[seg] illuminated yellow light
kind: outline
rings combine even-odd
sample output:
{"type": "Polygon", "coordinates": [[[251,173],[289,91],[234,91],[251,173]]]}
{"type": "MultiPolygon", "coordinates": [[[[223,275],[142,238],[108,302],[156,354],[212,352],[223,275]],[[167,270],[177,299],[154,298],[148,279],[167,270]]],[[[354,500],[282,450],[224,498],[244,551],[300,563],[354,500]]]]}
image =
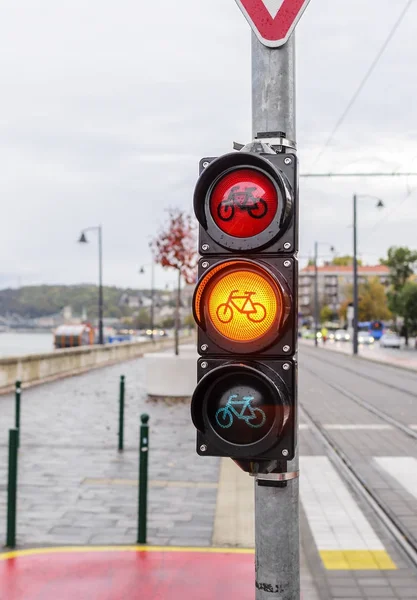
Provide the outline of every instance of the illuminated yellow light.
{"type": "Polygon", "coordinates": [[[277,318],[281,313],[282,309],[276,291],[268,278],[259,273],[249,270],[243,269],[230,272],[222,276],[218,274],[211,286],[207,301],[206,308],[210,320],[215,329],[225,337],[231,340],[241,342],[250,342],[262,337],[268,333],[273,325],[277,323],[277,318]]]}

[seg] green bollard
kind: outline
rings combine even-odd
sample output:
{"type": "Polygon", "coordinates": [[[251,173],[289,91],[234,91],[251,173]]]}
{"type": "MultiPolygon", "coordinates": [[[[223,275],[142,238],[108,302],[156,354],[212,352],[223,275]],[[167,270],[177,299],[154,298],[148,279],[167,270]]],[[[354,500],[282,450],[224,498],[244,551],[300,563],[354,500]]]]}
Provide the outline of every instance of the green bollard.
{"type": "Polygon", "coordinates": [[[119,422],[118,445],[118,450],[123,452],[124,446],[124,410],[125,388],[125,377],[123,374],[120,378],[120,382],[119,405],[119,422]]]}
{"type": "Polygon", "coordinates": [[[147,499],[148,477],[148,460],[149,438],[149,427],[148,423],[149,419],[149,415],[143,413],[141,416],[140,438],[139,457],[139,487],[138,510],[138,525],[137,544],[146,544],[147,540],[147,499]]]}
{"type": "Polygon", "coordinates": [[[10,548],[15,548],[16,544],[16,522],[17,500],[17,477],[18,455],[18,429],[9,429],[9,456],[8,479],[7,510],[7,533],[6,546],[10,548]]]}
{"type": "Polygon", "coordinates": [[[19,443],[20,421],[20,417],[21,395],[21,382],[22,381],[18,380],[15,383],[15,427],[18,431],[18,445],[19,447],[19,443]]]}

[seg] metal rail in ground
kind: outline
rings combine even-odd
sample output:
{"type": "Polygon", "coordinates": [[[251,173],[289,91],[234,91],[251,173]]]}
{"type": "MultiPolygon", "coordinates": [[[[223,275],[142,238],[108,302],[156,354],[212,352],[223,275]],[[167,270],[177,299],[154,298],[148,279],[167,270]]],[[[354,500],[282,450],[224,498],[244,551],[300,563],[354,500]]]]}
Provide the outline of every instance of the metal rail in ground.
{"type": "Polygon", "coordinates": [[[388,532],[396,541],[413,565],[417,570],[417,544],[410,539],[410,535],[407,531],[383,506],[379,501],[376,495],[371,491],[367,485],[356,471],[348,459],[345,453],[336,446],[331,438],[320,424],[312,417],[307,409],[299,402],[300,411],[316,436],[323,444],[328,452],[329,458],[347,481],[369,505],[376,514],[388,532]]]}
{"type": "Polygon", "coordinates": [[[402,423],[393,417],[392,417],[385,412],[377,408],[372,404],[366,400],[355,394],[346,390],[337,384],[329,381],[308,367],[303,365],[303,369],[325,382],[327,385],[357,404],[375,415],[382,420],[392,425],[410,437],[417,440],[417,432],[402,423]]]}
{"type": "MultiPolygon", "coordinates": [[[[381,380],[376,377],[370,376],[348,367],[342,366],[339,364],[330,360],[327,360],[327,356],[331,351],[327,349],[322,349],[326,351],[326,361],[331,365],[358,376],[381,385],[385,385],[385,386],[400,392],[408,395],[414,398],[417,398],[417,393],[414,393],[409,390],[400,387],[388,382],[381,380]]],[[[384,363],[375,361],[371,363],[377,367],[384,368],[384,363]]],[[[317,360],[317,355],[308,351],[307,352],[308,356],[314,359],[315,357],[317,360]]],[[[406,371],[417,380],[417,371],[414,373],[410,371],[406,371]]],[[[387,364],[388,368],[395,369],[396,367],[390,364],[387,364]]],[[[350,356],[348,354],[338,353],[338,355],[345,356],[350,356]]],[[[403,369],[400,374],[404,375],[406,373],[403,369]]],[[[311,349],[303,345],[303,352],[305,347],[309,350],[311,349]]]]}

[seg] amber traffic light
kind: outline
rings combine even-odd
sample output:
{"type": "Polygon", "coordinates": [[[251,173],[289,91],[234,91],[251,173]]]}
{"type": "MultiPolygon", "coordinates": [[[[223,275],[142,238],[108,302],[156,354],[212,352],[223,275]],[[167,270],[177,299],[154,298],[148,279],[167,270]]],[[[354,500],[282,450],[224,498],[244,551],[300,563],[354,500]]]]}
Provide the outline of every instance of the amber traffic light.
{"type": "MultiPolygon", "coordinates": [[[[251,354],[268,350],[280,354],[289,353],[289,349],[295,340],[289,338],[287,325],[291,315],[291,293],[287,280],[281,277],[275,265],[245,259],[222,260],[207,268],[199,280],[195,291],[193,304],[195,320],[199,326],[200,349],[207,346],[207,350],[216,348],[223,353],[251,354]],[[278,343],[283,338],[281,352],[277,347],[271,350],[271,346],[278,343]],[[282,348],[285,346],[290,346],[285,352],[282,348]]],[[[291,273],[291,263],[287,270],[291,273]]],[[[205,268],[200,264],[200,270],[205,268]]]]}
{"type": "Polygon", "coordinates": [[[197,430],[197,450],[200,455],[230,456],[246,471],[274,471],[276,461],[286,461],[293,457],[295,449],[296,364],[294,360],[297,341],[297,253],[298,246],[297,199],[297,162],[294,154],[261,154],[237,152],[214,159],[203,159],[200,163],[200,176],[194,192],[194,210],[199,223],[199,247],[202,257],[199,262],[197,283],[193,299],[194,318],[198,326],[198,383],[192,398],[192,418],[197,430]]]}

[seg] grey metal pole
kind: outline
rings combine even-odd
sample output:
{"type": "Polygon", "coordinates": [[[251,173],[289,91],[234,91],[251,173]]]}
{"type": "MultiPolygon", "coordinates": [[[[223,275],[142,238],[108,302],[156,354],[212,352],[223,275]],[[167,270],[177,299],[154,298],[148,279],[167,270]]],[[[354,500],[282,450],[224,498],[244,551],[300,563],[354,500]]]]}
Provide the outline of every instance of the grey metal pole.
{"type": "MultiPolygon", "coordinates": [[[[286,487],[273,487],[261,486],[255,479],[255,541],[256,563],[256,600],[271,600],[271,595],[282,600],[300,600],[299,518],[299,481],[297,477],[288,481],[286,487]]],[[[276,49],[267,48],[260,43],[252,32],[252,115],[253,137],[262,132],[280,131],[286,134],[287,139],[295,140],[296,125],[295,120],[295,39],[293,35],[285,45],[276,49]]],[[[287,462],[287,472],[298,472],[298,449],[296,449],[295,459],[287,462]]]]}
{"type": "Polygon", "coordinates": [[[285,46],[275,49],[267,48],[261,44],[254,33],[252,33],[252,132],[254,137],[260,132],[283,131],[288,139],[295,140],[296,125],[295,110],[295,38],[294,33],[285,46]]]}
{"type": "Polygon", "coordinates": [[[357,256],[357,197],[356,193],[353,197],[353,354],[358,355],[358,289],[357,256]]]}
{"type": "Polygon", "coordinates": [[[181,272],[178,268],[178,279],[177,290],[176,303],[175,326],[175,355],[179,355],[179,340],[180,318],[181,292],[181,272]]]}
{"type": "Polygon", "coordinates": [[[315,346],[318,347],[318,340],[317,336],[319,325],[319,306],[318,283],[318,242],[315,242],[314,265],[315,278],[314,279],[314,317],[315,325],[314,329],[315,335],[315,346]]]}
{"type": "Polygon", "coordinates": [[[99,340],[99,344],[104,344],[103,325],[103,295],[102,272],[102,226],[99,224],[98,231],[99,259],[99,291],[98,314],[98,320],[99,340]]]}
{"type": "Polygon", "coordinates": [[[152,254],[151,273],[151,306],[150,310],[151,314],[150,313],[151,329],[152,333],[151,334],[151,340],[154,341],[154,298],[155,294],[154,267],[154,259],[152,254]]]}

